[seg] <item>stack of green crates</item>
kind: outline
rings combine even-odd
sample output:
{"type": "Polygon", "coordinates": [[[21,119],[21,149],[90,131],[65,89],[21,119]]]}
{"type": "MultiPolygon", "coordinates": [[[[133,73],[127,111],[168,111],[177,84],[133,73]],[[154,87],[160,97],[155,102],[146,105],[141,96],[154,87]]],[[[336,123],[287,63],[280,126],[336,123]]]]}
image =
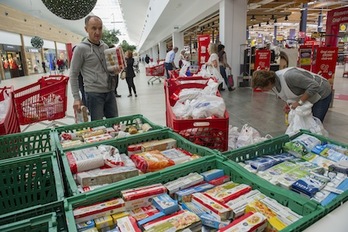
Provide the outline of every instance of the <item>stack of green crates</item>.
{"type": "Polygon", "coordinates": [[[30,221],[31,218],[49,213],[57,213],[59,223],[62,228],[66,227],[63,205],[64,191],[59,168],[55,152],[56,148],[51,136],[51,132],[48,128],[47,130],[21,133],[2,136],[0,138],[0,171],[0,203],[1,207],[0,214],[0,230],[3,230],[3,226],[25,220],[30,221]]]}
{"type": "MultiPolygon", "coordinates": [[[[164,129],[150,131],[145,133],[141,133],[136,135],[118,139],[112,140],[108,140],[103,142],[104,145],[111,145],[117,148],[120,153],[127,153],[127,149],[129,145],[137,144],[150,141],[171,138],[177,140],[177,147],[182,148],[185,150],[203,157],[208,156],[214,155],[218,153],[217,151],[204,147],[197,145],[187,140],[179,135],[168,128],[164,129]]],[[[68,196],[78,195],[79,193],[78,189],[72,174],[70,170],[70,167],[65,153],[69,151],[95,146],[95,144],[89,144],[84,146],[76,148],[69,148],[60,150],[60,152],[64,169],[64,178],[67,184],[68,196]]],[[[115,186],[122,185],[129,182],[133,182],[135,180],[140,179],[144,176],[152,175],[156,175],[157,172],[153,173],[148,173],[141,176],[134,177],[111,184],[109,186],[115,186]]],[[[173,167],[178,167],[183,164],[178,164],[173,167]]],[[[101,187],[101,189],[105,189],[105,187],[101,187]]]]}
{"type": "MultiPolygon", "coordinates": [[[[238,149],[225,152],[222,153],[222,156],[228,158],[232,162],[243,162],[260,156],[277,154],[285,152],[283,147],[286,143],[299,136],[303,134],[307,134],[315,137],[319,139],[320,141],[338,145],[347,148],[348,144],[344,144],[337,142],[333,140],[320,135],[314,134],[306,130],[302,130],[298,133],[290,137],[287,135],[282,135],[265,141],[257,144],[238,149]]],[[[326,214],[332,211],[348,200],[348,190],[342,194],[334,199],[331,203],[324,207],[326,210],[326,214]]],[[[298,198],[304,198],[304,197],[290,190],[287,190],[290,195],[296,194],[298,198]]],[[[257,181],[262,180],[262,178],[254,174],[252,174],[257,181]]],[[[248,172],[247,169],[243,171],[248,172]]],[[[281,189],[281,187],[278,188],[281,189]]]]}
{"type": "Polygon", "coordinates": [[[139,176],[139,178],[126,182],[121,185],[113,186],[109,186],[103,189],[98,189],[94,191],[85,193],[75,196],[66,199],[66,214],[69,232],[77,231],[75,222],[73,212],[77,207],[86,206],[99,202],[105,201],[114,198],[121,197],[121,191],[124,190],[159,183],[165,183],[187,175],[193,172],[201,173],[213,169],[223,169],[226,175],[230,176],[232,181],[246,184],[268,196],[276,200],[283,205],[304,217],[292,224],[282,231],[302,231],[324,216],[325,212],[324,208],[313,202],[304,198],[298,198],[295,194],[290,194],[284,189],[277,188],[266,181],[261,179],[259,180],[252,175],[246,172],[236,164],[227,161],[227,159],[217,155],[211,155],[213,156],[208,156],[176,166],[173,166],[158,172],[147,175],[139,176]]]}

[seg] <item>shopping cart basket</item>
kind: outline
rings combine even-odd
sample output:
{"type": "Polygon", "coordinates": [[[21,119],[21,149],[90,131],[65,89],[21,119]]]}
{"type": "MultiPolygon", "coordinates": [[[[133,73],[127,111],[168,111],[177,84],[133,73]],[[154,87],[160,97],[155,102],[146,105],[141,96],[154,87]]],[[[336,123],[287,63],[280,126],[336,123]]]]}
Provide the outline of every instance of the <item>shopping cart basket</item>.
{"type": "Polygon", "coordinates": [[[20,127],[18,118],[16,112],[13,94],[14,88],[13,90],[13,86],[9,87],[0,88],[0,135],[4,135],[9,134],[20,132],[20,127]]]}
{"type": "Polygon", "coordinates": [[[43,121],[48,120],[52,121],[58,119],[65,117],[65,113],[67,108],[67,85],[69,77],[62,75],[52,75],[40,78],[37,82],[24,87],[14,91],[14,97],[16,109],[19,120],[20,125],[25,125],[43,121]]]}
{"type": "Polygon", "coordinates": [[[146,76],[150,76],[152,77],[148,80],[148,84],[153,84],[154,81],[158,81],[161,82],[161,77],[163,77],[165,72],[165,68],[164,64],[165,63],[154,66],[144,68],[146,69],[146,76]]]}

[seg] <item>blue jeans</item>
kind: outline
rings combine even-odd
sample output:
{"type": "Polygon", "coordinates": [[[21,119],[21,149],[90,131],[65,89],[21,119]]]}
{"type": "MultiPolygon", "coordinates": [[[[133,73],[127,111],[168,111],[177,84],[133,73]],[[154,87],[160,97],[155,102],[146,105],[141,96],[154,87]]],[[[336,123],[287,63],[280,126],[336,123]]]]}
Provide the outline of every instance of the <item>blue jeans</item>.
{"type": "Polygon", "coordinates": [[[166,74],[168,79],[170,78],[169,73],[168,71],[171,70],[173,70],[173,66],[172,63],[165,63],[166,74]]]}
{"type": "Polygon", "coordinates": [[[118,112],[116,100],[115,95],[113,91],[105,93],[103,93],[85,92],[88,106],[88,109],[90,113],[91,119],[91,121],[103,119],[103,117],[107,118],[118,117],[118,112]]]}
{"type": "Polygon", "coordinates": [[[223,78],[225,82],[227,87],[230,87],[228,83],[228,81],[225,67],[220,65],[219,69],[220,67],[220,73],[223,78]]]}
{"type": "Polygon", "coordinates": [[[322,122],[323,122],[330,105],[332,98],[332,91],[329,96],[325,98],[320,100],[313,105],[312,110],[313,116],[318,118],[322,122]]]}

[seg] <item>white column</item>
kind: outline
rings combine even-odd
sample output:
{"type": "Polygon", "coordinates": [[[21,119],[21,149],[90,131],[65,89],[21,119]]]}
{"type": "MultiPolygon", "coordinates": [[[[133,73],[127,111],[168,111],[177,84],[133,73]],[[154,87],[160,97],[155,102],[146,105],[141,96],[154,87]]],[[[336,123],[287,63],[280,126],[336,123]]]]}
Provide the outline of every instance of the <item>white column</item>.
{"type": "Polygon", "coordinates": [[[181,50],[184,48],[184,38],[183,33],[178,32],[174,32],[172,35],[173,47],[178,47],[178,52],[176,53],[174,62],[177,67],[179,66],[180,55],[179,55],[181,50]]]}
{"type": "Polygon", "coordinates": [[[153,47],[152,46],[151,51],[152,57],[150,58],[153,58],[153,62],[157,63],[158,59],[158,46],[157,45],[153,47]]]}
{"type": "Polygon", "coordinates": [[[247,1],[243,0],[222,0],[220,3],[220,7],[219,12],[220,16],[219,35],[221,43],[225,45],[225,51],[227,56],[227,60],[231,67],[234,78],[235,87],[237,87],[237,76],[240,75],[240,65],[242,58],[241,56],[243,55],[240,50],[241,48],[240,44],[245,44],[246,40],[246,28],[247,8],[247,1]]]}
{"type": "Polygon", "coordinates": [[[165,42],[161,42],[158,44],[159,48],[159,59],[165,59],[166,55],[166,48],[167,50],[166,45],[166,43],[165,42]]]}

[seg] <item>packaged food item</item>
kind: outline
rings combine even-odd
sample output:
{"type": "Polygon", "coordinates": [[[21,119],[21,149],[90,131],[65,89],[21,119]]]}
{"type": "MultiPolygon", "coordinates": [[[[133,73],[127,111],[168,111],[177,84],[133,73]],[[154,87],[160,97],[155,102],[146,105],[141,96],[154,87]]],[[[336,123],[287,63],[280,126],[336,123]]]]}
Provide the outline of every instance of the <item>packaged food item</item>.
{"type": "Polygon", "coordinates": [[[94,228],[95,227],[95,223],[94,220],[89,220],[84,222],[78,223],[77,222],[76,226],[79,232],[80,231],[84,231],[88,229],[94,228]]]}
{"type": "Polygon", "coordinates": [[[141,125],[141,129],[145,132],[149,131],[153,129],[148,123],[145,123],[141,125]]]}
{"type": "Polygon", "coordinates": [[[160,152],[169,159],[173,160],[175,164],[180,164],[185,162],[191,160],[191,157],[187,155],[179,149],[175,148],[174,148],[166,150],[160,152]]]}
{"type": "Polygon", "coordinates": [[[175,228],[175,231],[179,231],[184,229],[186,228],[190,228],[191,226],[195,226],[195,223],[199,223],[201,227],[200,220],[200,218],[195,214],[189,211],[185,210],[181,210],[173,214],[165,216],[155,220],[148,223],[143,226],[146,232],[147,231],[162,231],[156,226],[161,226],[161,224],[166,224],[168,223],[175,228]],[[154,229],[156,227],[158,228],[155,230],[151,230],[149,229],[154,229]]]}
{"type": "Polygon", "coordinates": [[[328,159],[336,162],[344,160],[348,161],[348,156],[347,156],[344,154],[337,151],[326,144],[324,145],[319,145],[315,146],[312,150],[313,153],[320,155],[328,159]]]}
{"type": "Polygon", "coordinates": [[[71,172],[74,174],[78,172],[81,172],[101,167],[104,165],[104,161],[103,157],[97,147],[89,147],[91,148],[87,148],[68,152],[66,154],[70,167],[71,172]]]}
{"type": "Polygon", "coordinates": [[[103,134],[92,136],[85,138],[84,139],[85,142],[87,143],[91,143],[103,141],[113,139],[113,137],[109,134],[105,134],[105,133],[103,134]]]}
{"type": "Polygon", "coordinates": [[[124,54],[124,53],[121,46],[117,46],[117,47],[104,50],[104,53],[107,66],[107,70],[110,72],[114,72],[117,68],[118,71],[125,69],[126,65],[124,54]]]}
{"type": "Polygon", "coordinates": [[[135,219],[133,217],[129,216],[125,217],[124,217],[117,220],[117,225],[120,231],[121,232],[141,232],[141,230],[138,226],[135,219]]]}
{"type": "Polygon", "coordinates": [[[265,216],[264,217],[261,213],[255,212],[257,213],[250,212],[248,213],[247,213],[241,217],[235,220],[230,224],[229,225],[218,230],[218,232],[232,232],[236,231],[255,232],[263,232],[266,227],[267,222],[265,216]]]}
{"type": "Polygon", "coordinates": [[[105,185],[100,185],[88,186],[84,186],[78,185],[78,189],[80,193],[91,191],[93,190],[104,186],[108,184],[103,184],[105,185]]]}
{"type": "Polygon", "coordinates": [[[197,185],[186,189],[180,190],[175,193],[175,199],[176,199],[180,202],[190,202],[192,197],[192,194],[198,192],[204,192],[210,189],[214,188],[214,185],[212,185],[208,183],[202,183],[204,184],[197,185]]]}
{"type": "Polygon", "coordinates": [[[215,215],[210,214],[197,205],[191,202],[185,202],[181,204],[181,205],[183,209],[188,210],[196,214],[201,220],[203,226],[206,226],[211,227],[217,229],[222,228],[228,225],[232,221],[228,220],[223,220],[223,221],[217,217],[213,216],[215,215]]]}
{"type": "Polygon", "coordinates": [[[137,221],[139,227],[142,228],[143,226],[144,225],[152,221],[162,217],[166,215],[164,212],[158,212],[150,216],[148,216],[148,217],[138,221],[138,223],[137,221]]]}
{"type": "Polygon", "coordinates": [[[203,182],[203,176],[197,173],[190,173],[189,175],[182,177],[179,178],[175,180],[166,183],[163,185],[167,188],[170,195],[180,190],[193,186],[203,182]]]}
{"type": "Polygon", "coordinates": [[[319,191],[326,186],[326,185],[330,180],[330,178],[314,173],[310,173],[310,174],[298,180],[291,185],[291,190],[295,191],[303,195],[307,196],[311,198],[312,197],[319,191]]]}
{"type": "Polygon", "coordinates": [[[122,196],[125,201],[126,209],[130,210],[151,205],[151,203],[150,199],[156,196],[167,192],[167,189],[161,184],[155,184],[153,185],[152,185],[131,189],[121,191],[122,196]]]}
{"type": "Polygon", "coordinates": [[[205,194],[210,196],[212,198],[222,203],[225,203],[242,195],[250,191],[251,191],[251,187],[245,184],[243,184],[235,183],[231,181],[215,187],[211,189],[206,191],[205,194]]]}
{"type": "Polygon", "coordinates": [[[136,127],[134,126],[129,126],[128,131],[129,134],[134,134],[138,133],[138,131],[136,127]]]}
{"type": "Polygon", "coordinates": [[[84,144],[82,141],[78,140],[66,140],[61,143],[61,144],[63,148],[67,148],[71,147],[80,146],[84,144]]]}
{"type": "Polygon", "coordinates": [[[123,153],[124,154],[120,154],[121,159],[124,165],[124,166],[129,167],[136,167],[134,163],[127,155],[123,153]]]}
{"type": "Polygon", "coordinates": [[[112,227],[114,226],[114,222],[112,216],[108,215],[109,216],[104,216],[94,219],[96,227],[98,230],[102,230],[102,229],[107,227],[108,228],[112,227]]]}
{"type": "Polygon", "coordinates": [[[77,173],[77,183],[83,186],[87,186],[100,185],[113,183],[119,181],[133,177],[139,175],[139,171],[136,168],[132,167],[122,167],[109,168],[101,169],[96,169],[84,172],[77,173]]]}
{"type": "Polygon", "coordinates": [[[88,138],[95,136],[102,135],[105,133],[103,129],[98,129],[100,130],[94,130],[87,132],[82,135],[82,138],[85,140],[88,138]]]}
{"type": "Polygon", "coordinates": [[[270,168],[265,171],[261,171],[256,174],[259,176],[267,180],[276,185],[278,182],[278,178],[283,174],[288,172],[293,169],[297,168],[296,164],[293,163],[288,161],[284,161],[284,162],[278,164],[270,168]]]}
{"type": "Polygon", "coordinates": [[[337,162],[333,164],[331,164],[328,168],[328,170],[331,172],[341,173],[347,175],[348,175],[348,161],[346,160],[342,160],[337,162]]]}
{"type": "Polygon", "coordinates": [[[130,215],[138,221],[139,221],[155,214],[159,212],[160,211],[153,206],[154,205],[149,205],[149,206],[137,208],[132,210],[130,210],[130,215]]]}
{"type": "Polygon", "coordinates": [[[114,167],[124,166],[124,163],[120,155],[119,151],[116,147],[109,145],[101,145],[97,147],[100,151],[104,159],[105,164],[106,166],[111,168],[114,167]]]}
{"type": "Polygon", "coordinates": [[[279,219],[276,213],[275,213],[259,200],[255,200],[257,201],[252,201],[247,204],[245,211],[246,213],[251,212],[258,212],[265,216],[266,217],[268,222],[266,231],[272,231],[277,232],[275,231],[280,231],[286,227],[287,225],[285,224],[280,220],[279,219]]]}
{"type": "Polygon", "coordinates": [[[200,206],[201,207],[206,211],[214,215],[220,219],[225,220],[229,219],[232,215],[232,210],[226,205],[212,198],[208,195],[203,193],[194,193],[192,196],[192,203],[194,203],[200,206]]]}
{"type": "Polygon", "coordinates": [[[321,144],[321,141],[317,138],[311,135],[305,134],[303,134],[299,136],[292,140],[292,142],[298,142],[302,144],[306,149],[309,152],[316,146],[321,144]]]}
{"type": "Polygon", "coordinates": [[[164,156],[160,151],[156,150],[151,150],[153,151],[147,151],[140,153],[131,155],[130,157],[135,164],[138,169],[145,173],[157,171],[167,167],[175,165],[174,161],[171,160],[164,156]]]}
{"type": "Polygon", "coordinates": [[[177,147],[177,142],[176,140],[171,138],[166,138],[168,139],[156,140],[142,143],[142,150],[143,152],[148,151],[157,150],[161,151],[166,150],[177,147]]]}
{"type": "Polygon", "coordinates": [[[165,194],[158,195],[152,198],[152,203],[157,209],[166,214],[166,215],[171,214],[179,210],[179,206],[177,201],[173,200],[168,194],[164,193],[165,194]]]}
{"type": "Polygon", "coordinates": [[[218,178],[208,181],[208,183],[213,185],[216,186],[221,185],[229,181],[230,181],[230,176],[226,175],[222,176],[218,178]]]}
{"type": "Polygon", "coordinates": [[[99,217],[106,216],[119,212],[121,212],[125,211],[125,204],[123,199],[119,198],[115,199],[87,206],[79,207],[73,210],[73,212],[76,223],[84,222],[90,220],[94,219],[99,217]]]}
{"type": "Polygon", "coordinates": [[[264,171],[273,166],[277,164],[285,161],[294,159],[295,157],[289,153],[280,153],[282,154],[278,154],[271,156],[272,155],[267,155],[250,160],[246,161],[245,163],[250,165],[251,167],[257,171],[264,171]]]}
{"type": "Polygon", "coordinates": [[[205,178],[203,179],[207,182],[220,177],[224,175],[224,171],[221,169],[214,169],[207,171],[200,174],[205,178]]]}
{"type": "Polygon", "coordinates": [[[134,145],[129,145],[127,148],[127,153],[129,157],[134,154],[139,153],[143,152],[142,151],[142,144],[132,144],[134,145]]]}
{"type": "Polygon", "coordinates": [[[126,211],[127,212],[122,212],[114,214],[111,215],[113,219],[113,221],[115,225],[117,224],[117,220],[121,218],[126,217],[130,215],[130,213],[126,211]]]}

